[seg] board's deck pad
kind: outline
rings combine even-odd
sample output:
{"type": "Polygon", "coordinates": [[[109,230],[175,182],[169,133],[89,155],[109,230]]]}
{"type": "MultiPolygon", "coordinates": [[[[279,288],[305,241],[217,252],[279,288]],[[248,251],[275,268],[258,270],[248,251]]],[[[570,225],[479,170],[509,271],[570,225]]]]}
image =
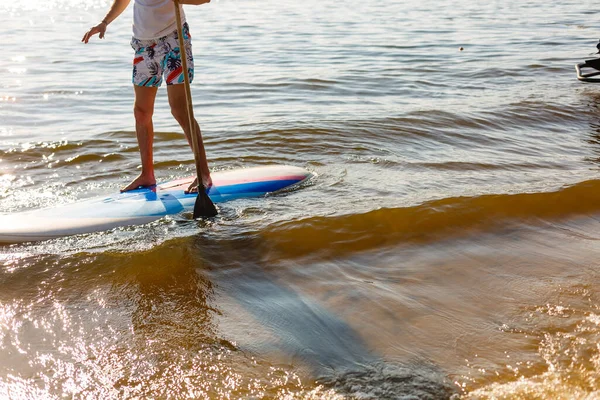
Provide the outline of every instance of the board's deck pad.
{"type": "MultiPolygon", "coordinates": [[[[191,177],[160,184],[151,189],[140,189],[48,208],[11,214],[0,214],[0,243],[11,243],[42,240],[64,236],[108,230],[116,227],[149,223],[164,216],[193,210],[197,194],[185,192],[195,178],[191,177]]],[[[212,174],[213,185],[207,192],[212,201],[216,203],[242,198],[257,197],[291,187],[308,179],[313,174],[301,168],[290,166],[273,165],[269,166],[216,172],[212,174]]]]}

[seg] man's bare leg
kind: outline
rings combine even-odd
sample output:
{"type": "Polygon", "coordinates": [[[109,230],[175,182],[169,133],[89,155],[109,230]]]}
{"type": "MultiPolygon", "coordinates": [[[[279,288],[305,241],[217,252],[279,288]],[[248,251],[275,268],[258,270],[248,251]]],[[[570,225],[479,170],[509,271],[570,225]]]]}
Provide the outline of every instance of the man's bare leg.
{"type": "MultiPolygon", "coordinates": [[[[191,133],[189,128],[188,111],[186,101],[185,86],[182,84],[176,84],[172,85],[168,85],[167,88],[169,102],[172,114],[184,131],[186,137],[190,146],[192,146],[191,137],[191,133]]],[[[204,147],[200,128],[195,118],[193,122],[198,141],[200,153],[200,174],[203,185],[207,188],[212,186],[212,181],[204,147]]],[[[197,191],[197,180],[188,188],[188,191],[197,191]]]]}
{"type": "Polygon", "coordinates": [[[157,91],[157,87],[134,86],[135,99],[134,104],[134,114],[136,125],[136,133],[141,159],[141,174],[128,185],[120,190],[125,191],[136,189],[142,186],[150,186],[156,184],[153,163],[153,141],[154,135],[152,118],[154,109],[154,105],[157,91]]]}

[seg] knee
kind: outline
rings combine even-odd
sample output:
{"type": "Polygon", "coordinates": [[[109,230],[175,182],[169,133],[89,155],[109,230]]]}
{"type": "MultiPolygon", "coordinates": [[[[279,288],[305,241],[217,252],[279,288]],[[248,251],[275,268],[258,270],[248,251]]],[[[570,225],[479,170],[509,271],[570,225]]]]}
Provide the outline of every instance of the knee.
{"type": "Polygon", "coordinates": [[[137,124],[143,124],[143,125],[151,123],[153,114],[152,110],[146,109],[142,107],[136,106],[134,106],[134,116],[137,124]]]}
{"type": "Polygon", "coordinates": [[[174,118],[180,125],[184,126],[188,124],[187,117],[187,113],[185,109],[178,108],[172,107],[171,109],[171,113],[174,118]]]}

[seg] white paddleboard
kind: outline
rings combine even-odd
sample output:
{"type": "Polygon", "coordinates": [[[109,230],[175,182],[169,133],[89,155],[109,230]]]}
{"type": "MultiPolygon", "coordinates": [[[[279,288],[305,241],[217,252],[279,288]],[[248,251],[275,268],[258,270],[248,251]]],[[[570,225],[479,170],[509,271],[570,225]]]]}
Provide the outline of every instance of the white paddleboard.
{"type": "MultiPolygon", "coordinates": [[[[193,210],[197,194],[186,194],[185,191],[195,178],[190,177],[160,184],[152,188],[135,190],[48,208],[9,214],[0,214],[0,243],[13,243],[45,240],[65,236],[109,230],[117,227],[150,223],[165,216],[193,210]]],[[[297,185],[313,175],[303,168],[281,165],[268,166],[215,172],[211,174],[213,184],[207,192],[213,202],[217,203],[240,198],[258,197],[297,185]]]]}

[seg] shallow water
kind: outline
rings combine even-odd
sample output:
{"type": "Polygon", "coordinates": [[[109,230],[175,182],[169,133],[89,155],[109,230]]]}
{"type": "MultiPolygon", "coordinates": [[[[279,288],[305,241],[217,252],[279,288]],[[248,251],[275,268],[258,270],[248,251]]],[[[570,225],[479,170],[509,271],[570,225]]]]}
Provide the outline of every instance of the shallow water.
{"type": "MultiPolygon", "coordinates": [[[[209,5],[185,8],[193,37],[196,68],[193,99],[213,171],[278,163],[305,167],[319,176],[307,186],[288,193],[222,204],[220,216],[211,221],[191,221],[188,214],[171,217],[144,226],[0,248],[0,398],[130,398],[370,398],[567,399],[600,397],[599,225],[600,221],[600,87],[577,82],[573,65],[591,55],[596,45],[594,9],[586,2],[465,2],[414,4],[392,0],[377,2],[274,2],[213,0],[209,5]]],[[[78,42],[91,24],[103,18],[110,2],[19,0],[0,4],[3,57],[0,66],[0,212],[8,213],[69,202],[115,191],[135,176],[139,164],[132,113],[130,26],[131,8],[110,26],[106,39],[85,45],[78,42]]],[[[193,156],[167,107],[165,89],[160,90],[155,117],[155,167],[160,181],[193,174],[193,156]]]]}

